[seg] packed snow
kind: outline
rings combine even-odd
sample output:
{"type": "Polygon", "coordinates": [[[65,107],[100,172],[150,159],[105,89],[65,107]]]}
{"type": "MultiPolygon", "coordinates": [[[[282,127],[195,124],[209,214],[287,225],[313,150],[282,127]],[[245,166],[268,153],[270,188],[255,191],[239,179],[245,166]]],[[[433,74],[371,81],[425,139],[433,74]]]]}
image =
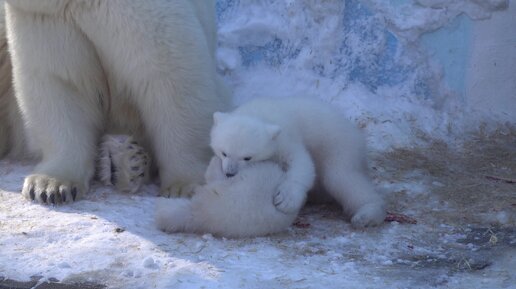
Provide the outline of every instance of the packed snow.
{"type": "Polygon", "coordinates": [[[508,8],[508,1],[374,0],[319,1],[305,0],[218,0],[217,7],[219,26],[219,69],[234,93],[236,105],[259,96],[310,95],[331,103],[342,110],[344,115],[366,130],[370,147],[370,169],[377,187],[387,199],[390,211],[407,215],[415,219],[418,223],[387,222],[381,227],[362,230],[352,229],[338,208],[330,205],[307,206],[294,224],[284,233],[251,239],[226,239],[209,235],[165,234],[154,227],[155,204],[160,201],[157,185],[147,185],[134,195],[122,194],[95,182],[84,200],[65,206],[43,206],[26,201],[19,192],[25,176],[31,172],[34,162],[0,160],[0,277],[18,280],[58,280],[65,283],[93,282],[112,288],[489,288],[512,288],[516,282],[516,185],[510,181],[516,176],[516,134],[512,127],[495,118],[465,121],[471,110],[446,76],[443,68],[425,44],[426,35],[459,21],[482,21],[508,8]],[[471,129],[485,122],[494,130],[477,132],[471,129]],[[472,134],[467,139],[462,136],[469,130],[472,134]]]}

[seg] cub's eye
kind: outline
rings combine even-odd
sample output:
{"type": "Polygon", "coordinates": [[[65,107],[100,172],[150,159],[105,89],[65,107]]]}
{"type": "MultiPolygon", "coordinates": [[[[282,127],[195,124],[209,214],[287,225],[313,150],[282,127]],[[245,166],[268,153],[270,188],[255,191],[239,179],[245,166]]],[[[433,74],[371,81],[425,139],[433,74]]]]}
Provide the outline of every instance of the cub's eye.
{"type": "Polygon", "coordinates": [[[222,156],[225,157],[227,157],[227,154],[224,152],[222,152],[222,156]]]}
{"type": "Polygon", "coordinates": [[[244,161],[249,161],[253,158],[251,157],[246,157],[245,156],[244,161]]]}

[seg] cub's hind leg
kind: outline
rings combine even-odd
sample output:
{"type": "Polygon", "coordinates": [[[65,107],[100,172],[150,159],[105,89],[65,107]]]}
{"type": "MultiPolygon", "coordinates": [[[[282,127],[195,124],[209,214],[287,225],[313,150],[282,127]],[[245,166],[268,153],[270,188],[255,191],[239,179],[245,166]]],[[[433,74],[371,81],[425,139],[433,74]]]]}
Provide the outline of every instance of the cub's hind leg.
{"type": "Polygon", "coordinates": [[[386,213],[383,199],[376,191],[371,181],[364,170],[360,167],[354,167],[348,166],[349,161],[337,157],[322,164],[321,180],[325,189],[333,197],[341,204],[344,210],[351,218],[351,225],[358,228],[364,227],[380,225],[384,220],[386,213]]]}

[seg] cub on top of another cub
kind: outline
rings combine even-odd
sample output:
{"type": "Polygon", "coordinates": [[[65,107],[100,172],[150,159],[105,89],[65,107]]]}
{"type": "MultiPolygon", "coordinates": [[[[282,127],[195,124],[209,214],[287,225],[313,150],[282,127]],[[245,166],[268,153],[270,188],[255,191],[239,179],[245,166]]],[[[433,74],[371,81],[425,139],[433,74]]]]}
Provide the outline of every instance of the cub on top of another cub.
{"type": "Polygon", "coordinates": [[[276,160],[286,171],[286,177],[279,186],[277,194],[274,198],[274,203],[280,211],[289,212],[299,209],[303,204],[309,191],[317,178],[326,192],[342,205],[345,212],[351,216],[351,223],[356,227],[382,224],[386,214],[382,198],[376,193],[373,185],[367,174],[365,140],[361,132],[328,104],[311,98],[286,98],[282,99],[260,98],[244,104],[231,113],[214,113],[214,125],[211,132],[211,145],[215,153],[222,161],[222,169],[228,177],[237,174],[240,169],[252,163],[268,160],[276,160]]]}
{"type": "MultiPolygon", "coordinates": [[[[351,217],[351,224],[355,227],[375,226],[383,222],[386,214],[383,199],[376,193],[372,183],[367,174],[365,143],[362,133],[328,104],[311,98],[288,98],[282,99],[260,98],[244,104],[231,113],[222,113],[218,112],[214,114],[214,125],[211,131],[211,147],[219,160],[221,173],[227,177],[225,186],[215,185],[208,180],[207,189],[198,189],[192,200],[179,200],[161,204],[157,215],[158,226],[165,231],[208,232],[224,235],[254,235],[252,230],[244,225],[246,217],[262,223],[246,224],[255,227],[262,234],[267,222],[280,221],[289,225],[306,200],[307,195],[316,181],[321,184],[325,191],[313,193],[320,194],[326,192],[342,205],[344,212],[351,217]],[[213,209],[206,213],[201,211],[187,212],[196,208],[205,208],[209,205],[227,207],[231,205],[214,201],[209,189],[218,188],[217,194],[235,194],[231,189],[232,179],[238,178],[241,173],[245,173],[242,179],[247,178],[250,184],[255,184],[259,176],[249,176],[248,168],[271,162],[279,164],[285,174],[279,179],[272,179],[274,192],[268,192],[272,188],[258,185],[254,188],[242,189],[242,193],[249,195],[262,194],[264,198],[270,198],[270,205],[265,202],[267,208],[255,207],[246,201],[240,211],[233,207],[217,211],[220,216],[213,216],[213,209]],[[274,207],[285,215],[255,217],[261,212],[271,212],[270,207],[274,207]],[[191,215],[180,218],[171,209],[179,209],[191,215]],[[222,230],[219,222],[223,222],[222,230]]],[[[232,183],[243,188],[241,179],[232,183]]],[[[252,170],[258,174],[266,173],[257,169],[252,170]]]]}

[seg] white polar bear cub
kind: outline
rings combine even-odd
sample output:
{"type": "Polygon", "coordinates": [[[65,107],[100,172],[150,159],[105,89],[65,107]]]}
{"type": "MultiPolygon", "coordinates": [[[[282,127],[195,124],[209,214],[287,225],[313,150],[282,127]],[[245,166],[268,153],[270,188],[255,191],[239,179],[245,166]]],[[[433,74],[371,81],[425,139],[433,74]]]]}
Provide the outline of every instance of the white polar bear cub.
{"type": "Polygon", "coordinates": [[[211,233],[218,236],[229,237],[249,237],[265,235],[278,232],[284,230],[291,225],[297,215],[297,211],[286,213],[281,212],[273,205],[273,199],[284,176],[282,169],[276,164],[272,162],[260,162],[244,168],[234,177],[228,178],[222,173],[221,160],[217,157],[213,157],[206,172],[206,185],[195,189],[195,193],[191,199],[181,198],[164,200],[159,203],[156,218],[158,228],[168,232],[211,233]]]}
{"type": "Polygon", "coordinates": [[[363,134],[329,105],[317,100],[308,98],[295,98],[277,99],[261,98],[244,104],[231,113],[214,113],[214,125],[211,132],[211,146],[215,153],[221,160],[223,173],[228,177],[235,177],[247,166],[254,163],[271,160],[279,163],[286,172],[285,177],[280,185],[273,201],[278,209],[286,213],[297,212],[303,205],[317,175],[317,180],[329,194],[339,202],[351,219],[351,224],[355,227],[373,226],[383,223],[386,214],[383,200],[376,192],[367,174],[365,142],[363,134]]]}
{"type": "MultiPolygon", "coordinates": [[[[210,159],[209,136],[213,112],[229,108],[230,98],[216,72],[215,50],[216,44],[215,0],[108,0],[5,0],[6,31],[12,63],[15,95],[27,128],[29,146],[41,155],[41,161],[25,180],[21,193],[27,198],[42,203],[61,203],[75,201],[87,191],[94,172],[98,143],[102,134],[130,134],[149,151],[157,166],[162,187],[161,194],[167,196],[180,196],[188,194],[191,186],[202,182],[204,171],[210,159]]],[[[12,136],[0,127],[0,155],[13,148],[5,139],[12,136]]],[[[0,105],[11,103],[10,94],[4,94],[10,81],[0,87],[0,105]]],[[[0,75],[9,75],[8,65],[3,65],[0,75]]],[[[0,121],[10,121],[0,110],[0,121]]],[[[9,123],[10,128],[19,127],[9,123]]]]}

